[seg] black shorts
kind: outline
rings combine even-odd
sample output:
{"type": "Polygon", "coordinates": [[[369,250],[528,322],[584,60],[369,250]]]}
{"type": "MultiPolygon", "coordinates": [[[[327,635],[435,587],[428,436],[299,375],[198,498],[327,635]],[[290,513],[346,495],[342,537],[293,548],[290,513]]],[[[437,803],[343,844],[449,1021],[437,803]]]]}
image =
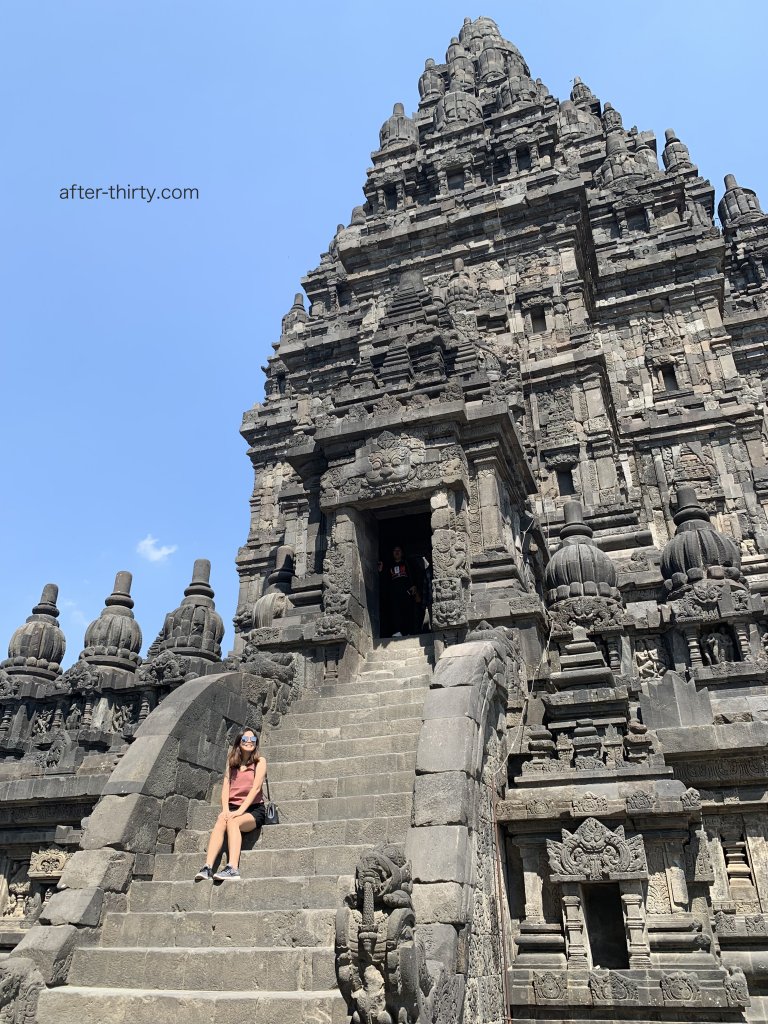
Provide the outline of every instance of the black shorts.
{"type": "MultiPolygon", "coordinates": [[[[260,828],[264,826],[266,815],[265,807],[263,801],[257,804],[251,805],[244,813],[253,815],[257,826],[260,828]]],[[[229,803],[229,811],[234,811],[238,809],[240,805],[237,804],[229,803]]]]}

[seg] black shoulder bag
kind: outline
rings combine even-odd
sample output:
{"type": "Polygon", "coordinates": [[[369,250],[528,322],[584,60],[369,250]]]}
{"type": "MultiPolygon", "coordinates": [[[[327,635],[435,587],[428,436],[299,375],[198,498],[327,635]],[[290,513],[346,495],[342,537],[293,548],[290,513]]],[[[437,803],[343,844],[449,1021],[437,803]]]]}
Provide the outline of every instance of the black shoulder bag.
{"type": "Polygon", "coordinates": [[[280,823],[279,816],[279,809],[276,803],[271,801],[268,779],[265,775],[265,783],[267,799],[265,803],[265,825],[276,825],[280,823]]]}

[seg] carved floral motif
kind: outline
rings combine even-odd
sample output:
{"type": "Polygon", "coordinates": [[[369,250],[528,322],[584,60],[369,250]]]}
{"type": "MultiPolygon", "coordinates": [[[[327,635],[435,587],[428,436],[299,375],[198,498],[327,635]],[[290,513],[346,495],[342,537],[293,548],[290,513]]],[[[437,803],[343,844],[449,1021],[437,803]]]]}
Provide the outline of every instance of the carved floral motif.
{"type": "Polygon", "coordinates": [[[699,1002],[701,994],[699,983],[695,975],[681,971],[677,971],[663,975],[660,981],[661,990],[665,1002],[682,1002],[690,1005],[699,1002]]]}
{"type": "Polygon", "coordinates": [[[562,829],[563,842],[546,840],[552,880],[557,882],[625,878],[646,878],[648,872],[642,835],[626,838],[622,825],[612,831],[596,819],[591,817],[585,820],[574,833],[562,829]]]}
{"type": "Polygon", "coordinates": [[[543,972],[534,972],[532,982],[535,996],[537,1001],[565,1001],[567,993],[567,977],[564,971],[545,971],[543,972]]]}
{"type": "Polygon", "coordinates": [[[72,854],[58,847],[51,847],[36,852],[31,855],[28,871],[29,876],[35,878],[55,878],[61,875],[63,869],[72,854]]]}
{"type": "Polygon", "coordinates": [[[589,987],[594,1001],[608,1003],[634,1001],[638,1000],[638,985],[634,982],[613,971],[604,971],[594,970],[589,973],[589,987]]]}
{"type": "Polygon", "coordinates": [[[589,814],[591,815],[605,813],[608,807],[608,801],[603,797],[588,792],[573,800],[572,805],[575,814],[589,814]]]}
{"type": "Polygon", "coordinates": [[[729,1006],[740,1007],[747,1007],[751,1004],[747,981],[744,973],[742,969],[737,967],[728,967],[728,975],[724,981],[724,987],[728,1004],[729,1006]]]}

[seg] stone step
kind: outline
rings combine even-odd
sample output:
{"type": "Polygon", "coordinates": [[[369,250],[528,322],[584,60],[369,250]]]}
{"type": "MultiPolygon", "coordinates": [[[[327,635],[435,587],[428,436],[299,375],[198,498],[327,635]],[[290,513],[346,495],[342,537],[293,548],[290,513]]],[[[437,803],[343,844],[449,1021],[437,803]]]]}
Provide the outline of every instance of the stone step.
{"type": "MultiPolygon", "coordinates": [[[[355,845],[332,845],[315,848],[310,847],[288,850],[245,850],[241,855],[240,870],[243,878],[268,878],[289,875],[306,876],[353,872],[359,857],[372,847],[370,843],[355,845]]],[[[194,853],[158,854],[155,858],[155,880],[192,880],[201,866],[202,854],[194,853]]],[[[389,841],[402,841],[403,837],[395,835],[389,841]]],[[[237,886],[239,882],[225,882],[220,884],[237,886]]]]}
{"type": "Polygon", "coordinates": [[[262,985],[272,991],[305,991],[330,989],[336,985],[333,948],[329,946],[287,947],[242,946],[173,948],[151,946],[143,947],[86,947],[75,950],[67,984],[78,986],[112,986],[130,989],[177,990],[250,991],[262,985]]]}
{"type": "Polygon", "coordinates": [[[293,801],[320,800],[328,798],[400,794],[411,794],[414,776],[412,768],[406,770],[389,772],[383,776],[379,771],[363,774],[338,776],[321,779],[293,778],[278,781],[270,772],[270,789],[272,797],[280,806],[293,801]]]}
{"type": "MultiPolygon", "coordinates": [[[[241,894],[239,909],[235,911],[194,911],[163,913],[141,912],[112,912],[106,915],[102,931],[101,947],[127,946],[200,947],[226,947],[248,945],[269,947],[328,946],[334,943],[336,908],[297,910],[290,908],[278,911],[260,910],[257,894],[249,903],[245,895],[241,894]]],[[[242,883],[231,882],[222,884],[237,887],[242,883]]]]}
{"type": "MultiPolygon", "coordinates": [[[[411,786],[399,793],[391,793],[342,797],[326,797],[315,799],[280,800],[281,821],[295,824],[305,822],[328,821],[340,819],[407,816],[410,810],[411,796],[411,786]]],[[[192,832],[210,832],[219,813],[219,807],[197,801],[190,806],[188,830],[192,832]]]]}
{"type": "Polygon", "coordinates": [[[265,743],[264,752],[271,772],[277,764],[290,764],[296,762],[306,763],[313,760],[324,759],[340,759],[360,756],[409,752],[416,749],[418,735],[410,732],[375,737],[330,739],[323,742],[296,744],[283,744],[271,750],[265,743]]]}
{"type": "Polygon", "coordinates": [[[347,1008],[338,990],[279,992],[268,991],[216,992],[212,991],[133,989],[69,986],[42,991],[38,1006],[38,1020],[60,1024],[193,1024],[270,1024],[304,1024],[321,1021],[325,1024],[347,1024],[349,1017],[347,1008]]]}
{"type": "MultiPolygon", "coordinates": [[[[397,841],[395,837],[404,836],[409,824],[409,816],[379,818],[375,817],[325,820],[314,822],[289,822],[287,819],[278,826],[263,828],[255,849],[260,850],[292,850],[310,847],[317,848],[332,846],[375,844],[386,840],[397,841]]],[[[197,845],[192,849],[204,854],[211,829],[201,830],[186,830],[187,835],[197,837],[197,845]]],[[[186,843],[186,848],[184,852],[190,852],[186,843]]]]}
{"type": "Polygon", "coordinates": [[[188,879],[181,881],[134,881],[129,889],[128,908],[130,912],[157,913],[208,911],[242,911],[243,907],[257,906],[259,910],[318,909],[338,908],[343,898],[355,888],[353,874],[342,876],[331,874],[310,876],[286,876],[263,879],[243,879],[240,883],[218,884],[203,882],[191,884],[188,879]]]}
{"type": "Polygon", "coordinates": [[[380,713],[389,709],[415,703],[426,692],[427,686],[423,687],[389,689],[380,693],[372,692],[321,696],[308,695],[302,696],[295,706],[288,714],[291,719],[295,713],[339,711],[349,712],[378,709],[380,713]]]}
{"type": "Polygon", "coordinates": [[[312,727],[292,727],[292,715],[284,720],[286,724],[263,733],[261,743],[262,752],[269,757],[269,751],[285,744],[321,742],[338,739],[354,739],[419,732],[422,721],[420,716],[383,721],[378,718],[370,722],[350,723],[322,728],[312,727]]]}
{"type": "Polygon", "coordinates": [[[432,676],[433,672],[433,667],[427,658],[409,658],[391,657],[385,660],[366,663],[358,672],[357,679],[364,680],[372,678],[384,681],[409,677],[432,676]]]}
{"type": "MultiPolygon", "coordinates": [[[[303,780],[310,781],[354,775],[366,775],[392,772],[413,771],[415,767],[416,755],[415,749],[405,752],[385,754],[372,754],[271,764],[269,768],[269,784],[303,780]]],[[[280,799],[276,789],[272,794],[274,800],[280,799]]]]}
{"type": "MultiPolygon", "coordinates": [[[[416,698],[384,708],[377,706],[368,707],[363,709],[343,709],[329,710],[304,709],[299,702],[289,712],[285,720],[291,727],[302,728],[306,726],[318,728],[333,727],[342,727],[348,724],[359,724],[390,721],[402,718],[420,717],[423,709],[424,699],[417,691],[416,698]]],[[[265,731],[264,742],[266,743],[270,733],[265,731]]]]}
{"type": "Polygon", "coordinates": [[[319,696],[325,698],[339,696],[348,696],[377,693],[383,695],[417,689],[428,689],[432,676],[424,672],[416,673],[410,672],[400,676],[392,675],[384,679],[361,677],[356,682],[334,683],[325,684],[316,690],[309,691],[302,697],[319,696]]]}
{"type": "Polygon", "coordinates": [[[420,635],[398,638],[383,638],[377,641],[373,649],[368,653],[367,658],[384,657],[394,652],[413,652],[425,654],[434,650],[434,638],[429,633],[420,635]]]}

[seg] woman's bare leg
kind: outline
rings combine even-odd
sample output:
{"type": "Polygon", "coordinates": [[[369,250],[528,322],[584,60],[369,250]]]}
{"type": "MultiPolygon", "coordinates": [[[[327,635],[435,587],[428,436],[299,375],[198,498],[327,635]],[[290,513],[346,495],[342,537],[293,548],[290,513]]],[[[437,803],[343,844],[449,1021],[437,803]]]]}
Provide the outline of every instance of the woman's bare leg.
{"type": "Polygon", "coordinates": [[[221,852],[224,843],[224,839],[227,829],[227,822],[225,816],[225,812],[222,811],[216,821],[208,845],[205,863],[213,869],[215,865],[215,860],[217,860],[221,852]]]}
{"type": "Polygon", "coordinates": [[[252,831],[256,828],[256,823],[253,815],[246,813],[239,817],[229,820],[226,825],[228,852],[228,862],[233,868],[238,868],[242,844],[242,834],[252,831]]]}

